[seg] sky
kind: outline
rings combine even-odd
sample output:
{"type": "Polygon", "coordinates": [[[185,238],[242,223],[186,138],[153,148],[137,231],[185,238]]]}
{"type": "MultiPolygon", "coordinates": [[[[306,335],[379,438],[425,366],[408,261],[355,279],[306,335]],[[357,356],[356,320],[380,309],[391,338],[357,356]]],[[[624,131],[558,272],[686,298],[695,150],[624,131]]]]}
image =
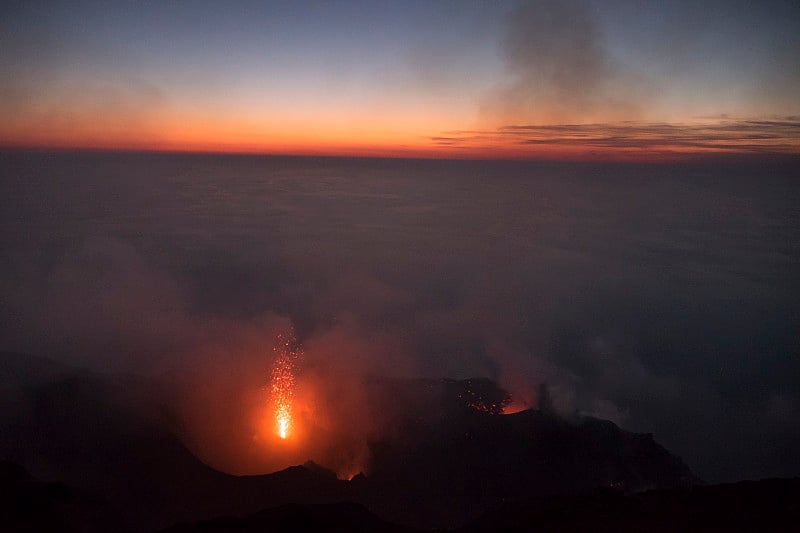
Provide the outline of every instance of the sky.
{"type": "Polygon", "coordinates": [[[597,1],[565,0],[489,2],[469,1],[213,2],[11,1],[0,6],[0,146],[224,151],[237,152],[444,157],[657,157],[713,152],[800,153],[800,4],[790,1],[597,1]]]}

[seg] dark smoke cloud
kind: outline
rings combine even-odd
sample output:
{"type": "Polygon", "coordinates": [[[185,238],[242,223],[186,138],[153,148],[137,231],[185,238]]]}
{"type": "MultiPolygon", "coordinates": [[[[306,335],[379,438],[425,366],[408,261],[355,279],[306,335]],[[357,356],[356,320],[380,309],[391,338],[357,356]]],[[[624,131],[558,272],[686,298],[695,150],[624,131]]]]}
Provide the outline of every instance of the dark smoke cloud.
{"type": "Polygon", "coordinates": [[[527,121],[542,124],[615,119],[631,119],[638,115],[641,83],[633,73],[625,71],[608,52],[597,16],[588,2],[580,0],[557,1],[551,0],[531,0],[523,3],[509,14],[505,33],[501,36],[500,53],[506,65],[508,78],[499,85],[488,98],[481,110],[485,117],[496,124],[513,124],[527,121]]]}

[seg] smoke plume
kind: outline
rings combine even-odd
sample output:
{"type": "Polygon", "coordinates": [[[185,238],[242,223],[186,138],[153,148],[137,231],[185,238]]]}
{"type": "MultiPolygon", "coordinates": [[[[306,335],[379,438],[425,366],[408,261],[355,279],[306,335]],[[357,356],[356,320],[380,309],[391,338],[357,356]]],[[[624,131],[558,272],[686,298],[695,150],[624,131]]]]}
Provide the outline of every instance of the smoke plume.
{"type": "Polygon", "coordinates": [[[631,119],[638,115],[639,83],[633,73],[625,71],[611,55],[605,44],[603,35],[592,6],[584,0],[532,0],[523,3],[509,15],[500,43],[500,54],[506,65],[507,78],[498,84],[484,102],[482,113],[485,118],[496,125],[523,124],[556,124],[631,119]]]}

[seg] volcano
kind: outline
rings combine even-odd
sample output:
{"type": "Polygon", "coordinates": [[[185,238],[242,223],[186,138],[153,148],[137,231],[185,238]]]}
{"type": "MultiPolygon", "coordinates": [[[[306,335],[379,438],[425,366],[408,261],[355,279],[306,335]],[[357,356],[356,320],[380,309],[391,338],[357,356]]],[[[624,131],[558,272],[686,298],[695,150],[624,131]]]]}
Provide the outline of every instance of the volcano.
{"type": "MultiPolygon", "coordinates": [[[[358,507],[315,507],[317,515],[364,521],[379,530],[383,520],[418,528],[461,527],[508,502],[547,497],[591,494],[598,489],[627,494],[649,489],[686,488],[699,482],[687,466],[655,441],[652,435],[630,433],[607,421],[581,416],[564,417],[547,409],[527,410],[509,415],[498,414],[507,394],[489,380],[410,380],[374,378],[366,385],[377,408],[385,407],[395,430],[369,442],[370,468],[347,482],[313,461],[266,475],[235,476],[214,470],[195,457],[180,440],[180,424],[167,405],[160,403],[162,383],[142,377],[98,374],[22,354],[3,353],[0,378],[3,410],[0,414],[0,458],[22,466],[43,482],[62,482],[82,494],[92,495],[92,510],[105,501],[103,521],[118,517],[123,531],[151,531],[222,516],[245,516],[282,505],[304,506],[349,502],[358,507]]],[[[16,484],[24,476],[9,466],[16,484]]],[[[257,516],[286,516],[287,511],[257,516]]]]}

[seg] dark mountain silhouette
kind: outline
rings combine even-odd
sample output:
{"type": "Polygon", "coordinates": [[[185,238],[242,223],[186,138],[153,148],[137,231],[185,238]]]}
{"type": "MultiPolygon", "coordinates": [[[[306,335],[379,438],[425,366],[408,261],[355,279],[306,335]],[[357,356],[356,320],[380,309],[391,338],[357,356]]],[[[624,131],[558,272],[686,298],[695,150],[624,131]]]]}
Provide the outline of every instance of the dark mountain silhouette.
{"type": "MultiPolygon", "coordinates": [[[[16,416],[6,413],[0,433],[0,458],[23,465],[41,479],[63,481],[69,485],[101,495],[120,511],[126,523],[138,531],[158,529],[179,521],[191,521],[229,514],[248,514],[270,506],[298,502],[310,503],[348,500],[347,483],[320,468],[293,467],[267,476],[231,476],[208,467],[191,454],[173,432],[169,413],[158,402],[160,395],[156,384],[135,376],[106,376],[73,369],[59,374],[55,381],[28,379],[19,387],[2,375],[0,404],[11,398],[16,407],[16,416]]],[[[14,360],[8,367],[25,367],[19,353],[2,357],[14,360]]],[[[36,359],[35,365],[39,367],[42,360],[36,359]]]]}
{"type": "Polygon", "coordinates": [[[370,475],[366,482],[382,494],[391,493],[392,487],[404,487],[403,493],[396,497],[367,500],[368,506],[382,516],[393,521],[448,527],[457,526],[504,501],[537,495],[585,493],[597,487],[613,487],[629,492],[658,487],[688,486],[699,481],[680,459],[670,454],[649,435],[625,432],[611,422],[580,416],[567,419],[546,410],[528,410],[502,417],[496,414],[499,407],[507,403],[506,393],[486,378],[466,380],[378,380],[376,385],[394,405],[412,406],[412,413],[398,416],[394,422],[399,438],[373,443],[370,475]],[[424,398],[423,409],[413,411],[413,406],[420,405],[419,398],[424,398]]]}
{"type": "Polygon", "coordinates": [[[654,490],[628,495],[616,490],[599,490],[587,495],[537,498],[505,504],[460,530],[464,533],[477,533],[501,531],[512,532],[534,531],[541,532],[576,532],[580,531],[623,532],[759,532],[763,531],[780,532],[796,531],[800,518],[800,478],[747,481],[730,484],[654,490]]]}
{"type": "Polygon", "coordinates": [[[345,531],[355,533],[411,533],[418,530],[389,523],[379,518],[360,505],[352,503],[335,503],[333,504],[290,504],[266,510],[243,518],[231,517],[224,517],[193,524],[179,524],[166,529],[161,533],[193,533],[197,532],[214,533],[261,533],[267,531],[275,533],[305,531],[345,531]]]}
{"type": "MultiPolygon", "coordinates": [[[[454,532],[463,533],[543,531],[548,532],[613,531],[696,532],[786,532],[795,531],[800,515],[800,478],[747,481],[731,484],[653,490],[627,495],[616,489],[599,489],[584,495],[536,497],[505,503],[454,532]]],[[[44,483],[31,477],[20,465],[0,461],[0,530],[10,533],[33,533],[43,531],[98,533],[112,531],[127,533],[131,530],[121,516],[104,500],[86,491],[77,490],[62,483],[44,483]]],[[[383,521],[360,504],[342,502],[326,504],[288,504],[266,509],[243,517],[223,516],[201,521],[180,523],[163,529],[160,533],[229,533],[309,531],[331,531],[409,533],[420,530],[383,521]]]]}
{"type": "MultiPolygon", "coordinates": [[[[653,532],[657,533],[688,532],[796,532],[800,513],[800,479],[769,479],[711,486],[701,486],[654,490],[628,495],[614,489],[600,489],[584,495],[540,497],[504,504],[464,527],[452,531],[456,533],[523,532],[653,532]]],[[[185,524],[167,529],[164,533],[292,531],[409,531],[403,528],[377,519],[362,507],[352,504],[290,505],[262,512],[244,519],[224,518],[193,524],[185,524]]]]}
{"type": "Polygon", "coordinates": [[[74,490],[61,483],[44,483],[30,476],[26,470],[20,466],[10,462],[0,461],[0,530],[9,533],[35,533],[47,531],[70,533],[105,533],[112,530],[121,533],[129,531],[119,515],[111,508],[107,502],[88,493],[74,490]]]}
{"type": "MultiPolygon", "coordinates": [[[[159,402],[162,384],[137,376],[95,374],[19,354],[1,354],[0,458],[22,465],[40,479],[61,482],[99,503],[133,531],[153,531],[184,523],[173,531],[249,531],[269,524],[278,530],[308,518],[307,526],[368,531],[388,529],[391,523],[421,527],[460,527],[484,515],[474,526],[480,528],[507,515],[510,524],[542,522],[541,514],[526,515],[519,509],[546,509],[541,498],[575,494],[603,503],[592,490],[614,488],[609,505],[624,508],[641,497],[624,495],[651,488],[688,487],[697,481],[686,465],[655,442],[652,436],[625,432],[612,423],[587,417],[564,418],[548,410],[529,410],[510,415],[498,415],[508,396],[489,380],[371,380],[369,387],[377,408],[385,405],[395,431],[370,444],[371,464],[368,474],[344,482],[314,463],[260,476],[233,476],[211,469],[191,454],[176,435],[177,424],[166,407],[159,402]],[[505,502],[539,502],[520,507],[501,507],[505,502]],[[484,514],[500,508],[499,515],[484,514]]],[[[564,504],[582,510],[580,499],[564,504]]],[[[37,504],[47,514],[52,511],[46,502],[37,504]]]]}

